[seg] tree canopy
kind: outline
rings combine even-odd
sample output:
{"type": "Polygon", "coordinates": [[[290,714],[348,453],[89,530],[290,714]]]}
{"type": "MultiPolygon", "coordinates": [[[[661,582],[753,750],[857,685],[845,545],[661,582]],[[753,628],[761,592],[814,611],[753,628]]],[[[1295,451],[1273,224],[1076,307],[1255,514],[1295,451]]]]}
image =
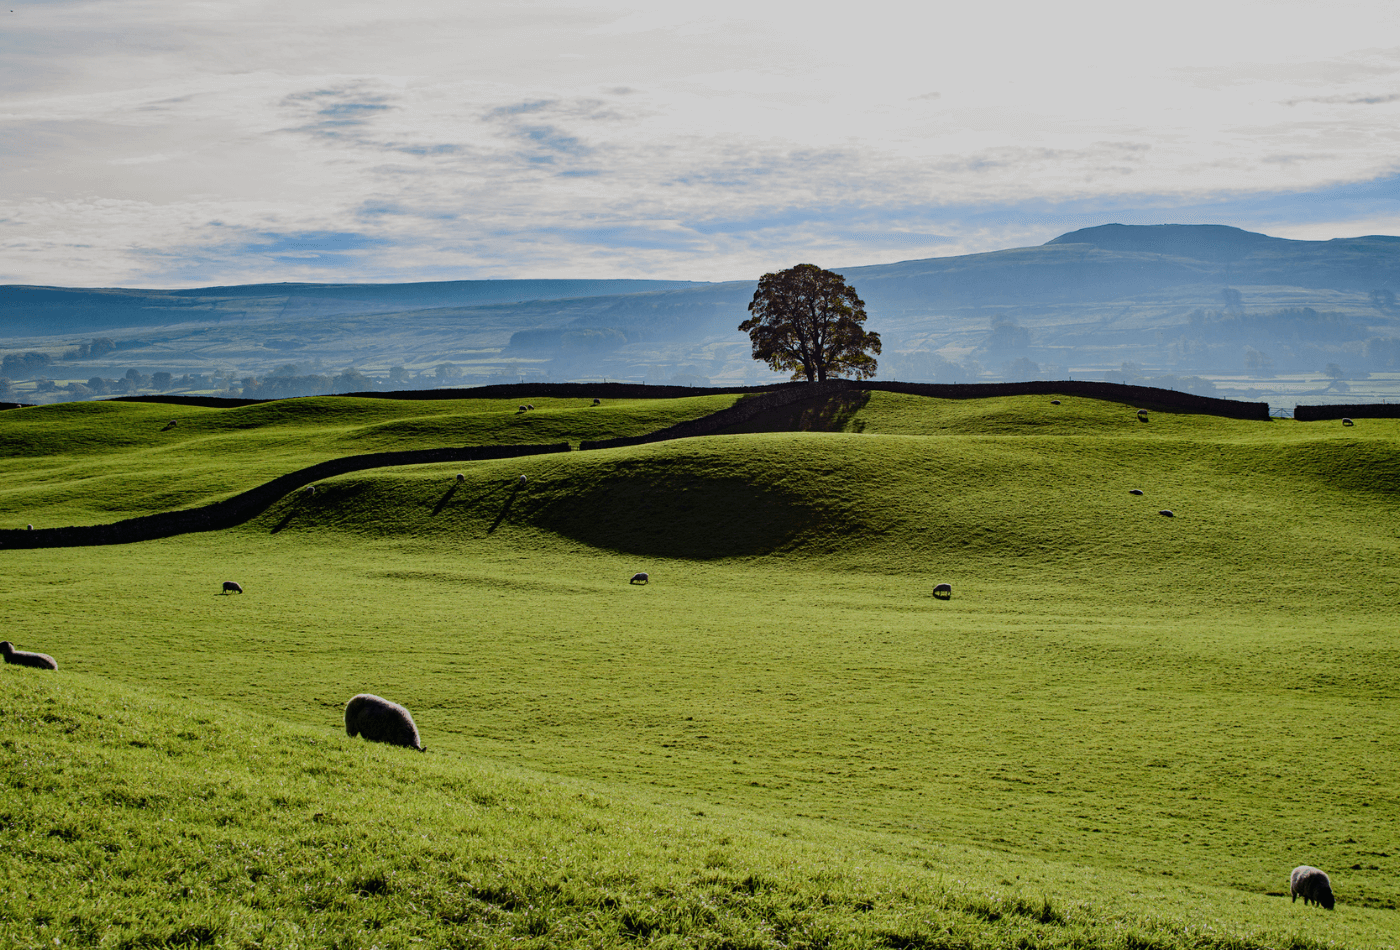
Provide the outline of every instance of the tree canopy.
{"type": "Polygon", "coordinates": [[[878,364],[873,354],[881,353],[880,335],[863,329],[866,316],[863,302],[842,276],[811,264],[800,264],[788,269],[763,275],[748,309],[752,316],[738,327],[751,338],[753,358],[767,363],[774,371],[791,371],[793,380],[824,381],[829,377],[850,376],[859,379],[873,377],[878,364]]]}

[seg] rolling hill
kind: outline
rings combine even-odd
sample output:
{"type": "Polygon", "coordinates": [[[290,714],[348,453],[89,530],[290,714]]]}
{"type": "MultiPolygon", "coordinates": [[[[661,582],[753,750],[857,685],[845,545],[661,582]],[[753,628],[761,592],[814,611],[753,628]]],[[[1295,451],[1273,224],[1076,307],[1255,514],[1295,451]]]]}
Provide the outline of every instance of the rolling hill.
{"type": "MultiPolygon", "coordinates": [[[[59,674],[0,667],[1,935],[64,945],[607,946],[1190,948],[1393,948],[1400,923],[1394,844],[1399,823],[1394,609],[1400,594],[1400,420],[1300,423],[1154,411],[1144,423],[1129,404],[1061,395],[955,401],[873,391],[822,412],[777,412],[728,434],[608,449],[348,473],[282,499],[239,528],[120,546],[0,551],[8,639],[59,656],[59,674]],[[342,734],[341,706],[360,690],[393,697],[412,708],[430,752],[369,747],[342,734]],[[1306,862],[1329,870],[1340,901],[1332,914],[1287,900],[1288,869],[1306,862]],[[929,596],[937,581],[952,583],[951,601],[929,596]],[[244,596],[220,595],[223,580],[240,580],[244,596]]],[[[518,442],[528,424],[566,442],[641,431],[711,412],[735,397],[593,405],[590,400],[537,400],[534,420],[507,401],[320,399],[227,408],[186,407],[168,431],[169,405],[77,403],[0,412],[0,440],[30,450],[7,469],[0,511],[8,526],[109,520],[228,494],[339,452],[518,442]]]]}
{"type": "MultiPolygon", "coordinates": [[[[1337,396],[1340,382],[1383,399],[1400,379],[1400,238],[1375,236],[1319,241],[1286,240],[1219,225],[1103,226],[1067,233],[1040,247],[837,269],[866,300],[870,328],[883,333],[882,378],[953,383],[996,378],[1157,378],[1159,384],[1209,393],[1216,384],[1269,390],[1275,376],[1311,374],[1317,396],[1337,396]]],[[[635,281],[467,281],[400,285],[272,285],[168,291],[0,287],[0,318],[8,379],[26,379],[109,380],[112,392],[129,388],[122,374],[164,371],[185,379],[184,391],[228,391],[277,373],[306,380],[306,392],[330,392],[350,369],[340,392],[379,386],[400,389],[538,379],[609,378],[694,385],[756,383],[770,379],[736,329],[754,289],[752,280],[709,284],[635,281]]],[[[93,394],[77,390],[39,392],[28,382],[20,390],[37,402],[93,394]]],[[[270,395],[299,394],[285,386],[270,395]]]]}

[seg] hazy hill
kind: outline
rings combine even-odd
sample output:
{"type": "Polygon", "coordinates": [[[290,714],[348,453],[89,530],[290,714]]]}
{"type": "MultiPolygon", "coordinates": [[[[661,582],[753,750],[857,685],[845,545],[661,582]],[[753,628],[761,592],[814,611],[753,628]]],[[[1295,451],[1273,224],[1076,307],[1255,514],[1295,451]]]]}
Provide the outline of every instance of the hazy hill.
{"type": "MultiPolygon", "coordinates": [[[[1187,377],[1246,377],[1266,395],[1278,374],[1315,374],[1315,392],[1332,395],[1372,373],[1400,376],[1400,238],[1381,236],[1299,242],[1217,225],[1109,226],[1072,231],[1038,247],[847,268],[817,260],[844,274],[866,301],[872,327],[884,336],[881,377],[920,381],[1103,375],[1206,390],[1217,384],[1187,377]]],[[[269,284],[176,291],[0,287],[0,348],[10,355],[2,375],[15,379],[81,380],[161,370],[196,377],[221,372],[216,387],[272,374],[329,380],[353,370],[396,387],[528,379],[616,378],[693,384],[759,382],[769,375],[749,358],[747,339],[738,332],[754,282],[561,281],[466,281],[389,285],[269,284]],[[100,351],[82,344],[110,337],[100,351]]]]}

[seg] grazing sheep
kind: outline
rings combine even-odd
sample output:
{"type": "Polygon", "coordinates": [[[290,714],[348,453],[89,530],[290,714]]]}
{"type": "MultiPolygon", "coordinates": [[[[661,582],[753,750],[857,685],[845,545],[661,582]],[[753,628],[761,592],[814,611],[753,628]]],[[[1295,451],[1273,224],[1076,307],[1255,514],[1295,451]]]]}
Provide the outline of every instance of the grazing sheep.
{"type": "Polygon", "coordinates": [[[1159,514],[1166,517],[1174,517],[1174,511],[1167,509],[1159,510],[1159,514]]]}
{"type": "Polygon", "coordinates": [[[518,406],[517,412],[520,413],[527,411],[528,406],[522,404],[522,405],[518,406]]]}
{"type": "Polygon", "coordinates": [[[1140,496],[1144,494],[1142,489],[1130,489],[1129,493],[1136,496],[1140,496]]]}
{"type": "Polygon", "coordinates": [[[236,582],[227,581],[222,584],[222,593],[226,595],[232,593],[237,593],[242,594],[244,591],[240,584],[236,582]]]}
{"type": "Polygon", "coordinates": [[[594,398],[592,404],[594,406],[601,405],[601,400],[598,398],[594,398]]]}
{"type": "Polygon", "coordinates": [[[1343,426],[1353,426],[1354,424],[1353,420],[1349,418],[1344,418],[1340,421],[1342,421],[1343,426]]]}
{"type": "Polygon", "coordinates": [[[638,572],[632,576],[629,583],[634,584],[647,584],[649,581],[649,574],[646,572],[638,572]]]}
{"type": "Polygon", "coordinates": [[[526,485],[528,480],[526,475],[523,474],[518,477],[518,485],[522,486],[526,485]]]}
{"type": "Polygon", "coordinates": [[[456,483],[462,483],[465,481],[465,477],[464,473],[456,473],[456,483]]]}
{"type": "Polygon", "coordinates": [[[346,704],[344,716],[347,735],[353,738],[360,734],[368,741],[388,743],[424,751],[416,725],[408,709],[403,706],[372,694],[357,694],[346,704]]]}
{"type": "Polygon", "coordinates": [[[1051,403],[1053,405],[1060,405],[1062,401],[1058,400],[1052,400],[1051,403]]]}
{"type": "Polygon", "coordinates": [[[942,599],[951,599],[951,595],[952,591],[951,584],[947,583],[939,583],[933,589],[933,596],[942,599]]]}
{"type": "Polygon", "coordinates": [[[1304,865],[1296,868],[1291,872],[1290,879],[1291,898],[1294,903],[1300,895],[1304,898],[1305,906],[1312,903],[1318,904],[1329,910],[1333,909],[1335,902],[1328,875],[1316,867],[1304,865]]]}
{"type": "Polygon", "coordinates": [[[0,653],[3,657],[5,663],[41,669],[57,670],[58,666],[53,657],[43,653],[20,651],[16,650],[10,641],[0,641],[0,653]]]}
{"type": "Polygon", "coordinates": [[[1143,421],[1147,421],[1148,417],[1148,411],[1144,409],[1138,409],[1137,414],[1138,418],[1143,421]]]}
{"type": "Polygon", "coordinates": [[[526,407],[527,410],[534,410],[535,407],[531,404],[527,404],[526,407]]]}
{"type": "Polygon", "coordinates": [[[172,420],[166,424],[161,431],[168,431],[178,426],[178,420],[172,420]]]}

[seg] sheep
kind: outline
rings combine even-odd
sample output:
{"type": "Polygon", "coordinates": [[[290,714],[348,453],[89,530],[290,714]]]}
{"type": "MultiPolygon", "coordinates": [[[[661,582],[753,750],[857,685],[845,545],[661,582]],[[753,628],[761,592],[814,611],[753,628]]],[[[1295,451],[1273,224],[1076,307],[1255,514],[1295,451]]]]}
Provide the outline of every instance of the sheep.
{"type": "Polygon", "coordinates": [[[465,481],[465,474],[460,472],[456,474],[456,482],[460,484],[465,481]]]}
{"type": "Polygon", "coordinates": [[[166,424],[161,431],[168,431],[178,426],[178,420],[172,420],[166,424]]]}
{"type": "Polygon", "coordinates": [[[649,574],[646,572],[638,572],[633,575],[629,582],[632,584],[647,584],[649,581],[649,574]]]}
{"type": "Polygon", "coordinates": [[[521,474],[518,479],[518,485],[524,487],[522,486],[526,485],[528,480],[526,475],[521,474]]]}
{"type": "Polygon", "coordinates": [[[934,587],[932,592],[934,597],[946,600],[951,598],[952,589],[950,583],[939,583],[934,587]]]}
{"type": "Polygon", "coordinates": [[[1136,496],[1141,496],[1144,494],[1143,490],[1134,488],[1136,489],[1130,489],[1129,493],[1136,496]]]}
{"type": "Polygon", "coordinates": [[[1342,421],[1343,426],[1353,426],[1354,424],[1353,420],[1349,418],[1344,418],[1340,421],[1342,421]]]}
{"type": "Polygon", "coordinates": [[[243,589],[239,583],[230,581],[224,581],[222,587],[222,593],[225,595],[232,593],[243,594],[243,589]]]}
{"type": "Polygon", "coordinates": [[[1159,511],[1159,515],[1166,517],[1174,517],[1174,512],[1169,509],[1163,509],[1159,511]]]}
{"type": "Polygon", "coordinates": [[[1142,421],[1148,421],[1148,411],[1144,409],[1137,409],[1137,417],[1142,421]]]}
{"type": "Polygon", "coordinates": [[[5,663],[41,669],[57,670],[58,666],[53,657],[43,653],[19,651],[15,649],[11,641],[0,641],[0,653],[3,657],[5,663]]]}
{"type": "Polygon", "coordinates": [[[531,404],[527,404],[525,408],[528,410],[534,410],[535,407],[531,404]]]}
{"type": "Polygon", "coordinates": [[[312,485],[308,485],[304,490],[304,494],[307,496],[314,496],[316,492],[316,486],[312,485]]]}
{"type": "Polygon", "coordinates": [[[520,413],[527,411],[527,406],[522,404],[518,406],[517,412],[520,413]]]}
{"type": "Polygon", "coordinates": [[[601,400],[598,398],[594,398],[592,404],[593,406],[597,406],[601,405],[601,400]]]}
{"type": "Polygon", "coordinates": [[[373,694],[362,694],[353,697],[346,705],[344,716],[347,735],[353,738],[361,734],[367,741],[380,742],[426,751],[422,745],[417,727],[408,708],[373,694]]]}
{"type": "Polygon", "coordinates": [[[1329,910],[1333,910],[1335,902],[1328,875],[1316,867],[1305,865],[1294,868],[1290,876],[1290,889],[1292,903],[1300,896],[1304,897],[1305,906],[1311,903],[1316,903],[1329,910]]]}
{"type": "Polygon", "coordinates": [[[27,524],[26,529],[26,530],[30,531],[34,531],[34,527],[31,522],[31,524],[27,524]]]}
{"type": "Polygon", "coordinates": [[[1053,405],[1058,405],[1062,404],[1060,400],[1056,399],[1051,401],[1052,406],[1053,405]]]}

